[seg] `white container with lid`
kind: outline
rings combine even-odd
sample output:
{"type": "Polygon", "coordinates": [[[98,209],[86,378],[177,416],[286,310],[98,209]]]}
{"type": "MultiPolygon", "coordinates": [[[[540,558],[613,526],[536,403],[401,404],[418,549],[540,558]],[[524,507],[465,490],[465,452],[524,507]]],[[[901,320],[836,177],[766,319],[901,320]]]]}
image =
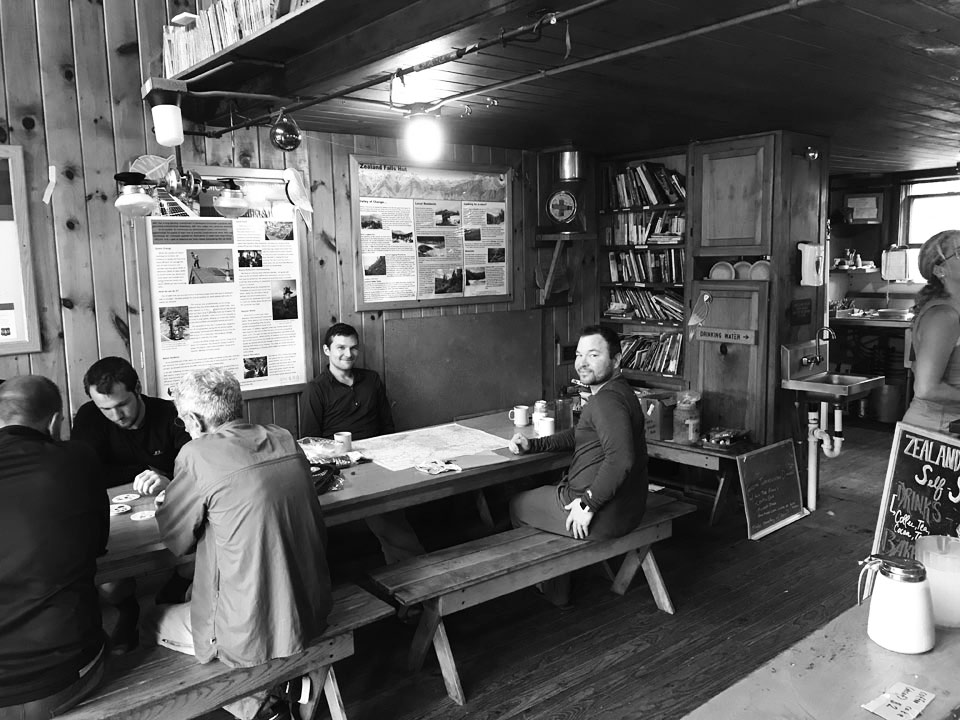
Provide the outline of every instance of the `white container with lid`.
{"type": "Polygon", "coordinates": [[[935,646],[935,634],[930,589],[924,566],[914,559],[889,556],[869,556],[862,564],[858,587],[858,604],[869,595],[870,601],[867,629],[868,636],[880,646],[897,653],[914,654],[927,652],[935,646]]]}

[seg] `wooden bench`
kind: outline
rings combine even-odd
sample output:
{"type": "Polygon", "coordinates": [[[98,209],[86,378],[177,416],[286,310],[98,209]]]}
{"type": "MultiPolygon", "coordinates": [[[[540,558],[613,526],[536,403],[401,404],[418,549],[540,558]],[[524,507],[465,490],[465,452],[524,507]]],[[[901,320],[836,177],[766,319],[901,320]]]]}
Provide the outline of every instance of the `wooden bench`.
{"type": "Polygon", "coordinates": [[[674,609],[651,549],[652,543],[671,536],[673,519],[695,511],[695,506],[654,493],[648,500],[648,508],[641,526],[626,536],[604,541],[581,541],[527,527],[516,529],[428,554],[384,568],[372,574],[373,581],[404,608],[422,603],[423,613],[411,647],[408,662],[411,670],[421,669],[431,643],[435,649],[449,696],[461,706],[465,699],[442,618],[491,599],[620,555],[625,555],[611,589],[622,596],[638,569],[642,568],[658,608],[672,615],[674,609]]]}
{"type": "Polygon", "coordinates": [[[319,703],[319,690],[322,686],[332,719],[341,720],[346,716],[332,664],[354,654],[353,631],[395,613],[393,608],[357,586],[348,585],[334,589],[334,605],[328,620],[328,628],[320,639],[303,652],[286,658],[279,658],[254,667],[234,669],[216,661],[205,664],[198,663],[194,657],[160,647],[151,647],[121,660],[108,662],[106,676],[94,695],[58,718],[73,720],[139,719],[176,720],[195,717],[213,711],[227,703],[298,677],[309,675],[312,687],[310,703],[300,707],[303,720],[311,719],[319,703]]]}

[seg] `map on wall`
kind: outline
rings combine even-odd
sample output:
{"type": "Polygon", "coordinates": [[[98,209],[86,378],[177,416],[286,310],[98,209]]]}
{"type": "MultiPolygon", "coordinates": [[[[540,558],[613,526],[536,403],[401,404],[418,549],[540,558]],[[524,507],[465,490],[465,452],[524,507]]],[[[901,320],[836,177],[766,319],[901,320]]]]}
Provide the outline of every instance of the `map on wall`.
{"type": "Polygon", "coordinates": [[[362,309],[386,305],[391,307],[456,299],[467,302],[480,297],[510,297],[509,231],[507,219],[508,175],[504,173],[420,168],[365,162],[356,162],[356,193],[359,217],[354,217],[359,235],[358,306],[362,309]]]}

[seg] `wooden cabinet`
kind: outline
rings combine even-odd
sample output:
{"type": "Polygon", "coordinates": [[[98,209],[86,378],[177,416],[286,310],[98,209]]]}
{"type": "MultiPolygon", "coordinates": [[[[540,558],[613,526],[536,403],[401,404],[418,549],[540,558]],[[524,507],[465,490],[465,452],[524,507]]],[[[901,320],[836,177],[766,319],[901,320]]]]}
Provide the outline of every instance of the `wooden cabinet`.
{"type": "Polygon", "coordinates": [[[760,441],[767,436],[768,373],[767,352],[768,330],[768,283],[764,281],[738,281],[706,280],[692,283],[693,295],[700,307],[706,307],[703,323],[693,329],[688,352],[688,364],[692,387],[701,393],[701,427],[703,431],[715,427],[742,428],[748,430],[751,440],[760,441]],[[710,299],[700,302],[705,295],[710,299]]]}
{"type": "Polygon", "coordinates": [[[696,143],[691,146],[689,171],[691,240],[694,253],[701,256],[740,255],[769,255],[771,251],[771,230],[773,214],[775,136],[771,134],[760,135],[706,143],[696,143]]]}
{"type": "MultiPolygon", "coordinates": [[[[757,261],[761,257],[769,260],[769,280],[762,281],[766,289],[760,311],[766,319],[765,341],[758,341],[756,356],[745,357],[742,349],[708,363],[705,354],[716,349],[694,339],[687,344],[690,387],[706,392],[703,405],[705,430],[722,417],[724,426],[740,427],[729,419],[733,410],[726,394],[711,386],[716,377],[736,378],[742,403],[754,406],[743,414],[755,442],[766,444],[793,436],[790,393],[780,389],[779,346],[814,338],[817,329],[824,324],[825,286],[801,286],[799,243],[821,244],[826,241],[828,141],[823,138],[782,131],[692,144],[688,171],[691,274],[693,280],[709,277],[715,262],[757,261]],[[744,386],[742,373],[749,373],[756,383],[744,386]],[[746,363],[751,369],[736,369],[734,361],[746,363]],[[766,415],[761,421],[754,413],[766,415]]],[[[732,289],[741,281],[729,281],[732,289]]]]}

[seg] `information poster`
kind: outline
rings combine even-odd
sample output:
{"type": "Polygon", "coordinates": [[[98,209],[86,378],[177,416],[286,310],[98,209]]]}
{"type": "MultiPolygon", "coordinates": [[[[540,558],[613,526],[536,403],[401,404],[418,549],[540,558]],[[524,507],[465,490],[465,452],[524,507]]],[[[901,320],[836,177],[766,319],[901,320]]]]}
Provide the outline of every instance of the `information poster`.
{"type": "Polygon", "coordinates": [[[22,267],[19,237],[16,224],[12,218],[12,207],[0,205],[0,347],[6,344],[21,343],[27,339],[26,299],[23,279],[24,275],[30,269],[22,267]]]}
{"type": "Polygon", "coordinates": [[[510,296],[509,237],[507,223],[508,180],[505,173],[416,168],[378,163],[358,162],[357,168],[360,281],[358,285],[358,305],[361,310],[384,305],[427,304],[492,296],[501,298],[510,296]]]}
{"type": "Polygon", "coordinates": [[[187,371],[214,366],[231,370],[239,378],[244,391],[306,383],[303,283],[297,222],[288,203],[277,204],[277,211],[269,211],[269,204],[252,209],[255,216],[236,219],[155,217],[147,220],[151,292],[158,381],[161,394],[166,393],[187,371]]]}

